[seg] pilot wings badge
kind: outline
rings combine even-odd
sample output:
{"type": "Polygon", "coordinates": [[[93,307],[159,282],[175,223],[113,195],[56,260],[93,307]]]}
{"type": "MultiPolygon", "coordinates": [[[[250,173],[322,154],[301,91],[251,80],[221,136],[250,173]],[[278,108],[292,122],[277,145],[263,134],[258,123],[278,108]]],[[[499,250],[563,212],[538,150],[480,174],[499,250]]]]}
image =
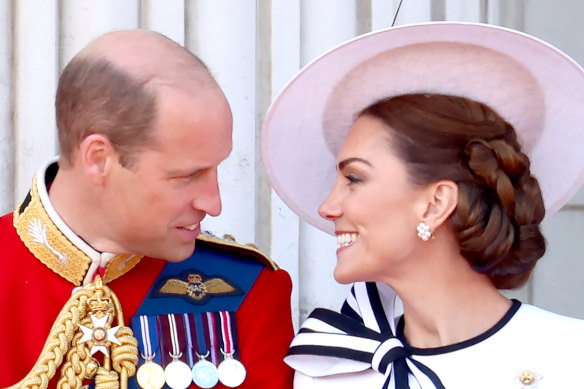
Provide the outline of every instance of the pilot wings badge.
{"type": "Polygon", "coordinates": [[[197,305],[206,303],[212,297],[240,295],[244,292],[235,284],[226,278],[219,276],[208,276],[197,270],[186,270],[179,277],[171,276],[159,280],[153,290],[152,297],[177,297],[182,298],[188,302],[197,305]]]}

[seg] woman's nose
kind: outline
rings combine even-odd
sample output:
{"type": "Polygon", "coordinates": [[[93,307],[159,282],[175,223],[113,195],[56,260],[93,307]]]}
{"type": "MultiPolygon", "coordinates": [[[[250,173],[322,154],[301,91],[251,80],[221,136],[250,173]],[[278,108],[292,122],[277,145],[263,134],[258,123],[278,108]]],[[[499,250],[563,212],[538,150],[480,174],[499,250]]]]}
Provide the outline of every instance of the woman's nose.
{"type": "Polygon", "coordinates": [[[337,194],[338,188],[336,184],[323,202],[319,207],[318,212],[321,217],[331,221],[338,217],[342,214],[342,208],[337,194]]]}

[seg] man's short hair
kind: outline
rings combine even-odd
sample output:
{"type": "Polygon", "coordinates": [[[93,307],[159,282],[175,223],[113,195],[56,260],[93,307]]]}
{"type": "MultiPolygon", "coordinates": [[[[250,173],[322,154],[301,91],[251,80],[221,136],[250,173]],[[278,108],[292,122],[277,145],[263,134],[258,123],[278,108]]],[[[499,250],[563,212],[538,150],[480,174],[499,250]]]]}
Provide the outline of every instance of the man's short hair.
{"type": "Polygon", "coordinates": [[[73,59],[65,68],[60,78],[56,98],[56,111],[60,150],[61,155],[65,162],[71,164],[74,151],[82,139],[94,133],[105,135],[119,154],[121,165],[131,167],[136,153],[153,142],[153,128],[156,115],[156,92],[144,81],[138,80],[105,59],[88,56],[73,59]]]}

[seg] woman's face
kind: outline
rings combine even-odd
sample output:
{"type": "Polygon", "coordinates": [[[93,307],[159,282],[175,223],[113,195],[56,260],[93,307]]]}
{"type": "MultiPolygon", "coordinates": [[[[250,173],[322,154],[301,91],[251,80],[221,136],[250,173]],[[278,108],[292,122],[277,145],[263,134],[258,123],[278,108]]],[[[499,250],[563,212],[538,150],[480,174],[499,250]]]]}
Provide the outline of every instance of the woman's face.
{"type": "Polygon", "coordinates": [[[417,215],[423,215],[425,205],[421,196],[422,190],[409,183],[404,162],[397,157],[391,146],[391,136],[386,125],[378,119],[370,116],[363,116],[357,120],[351,128],[337,157],[337,176],[335,184],[328,196],[319,208],[320,215],[335,222],[335,232],[340,246],[337,252],[337,263],[334,273],[335,279],[341,283],[350,283],[358,281],[379,281],[398,276],[406,261],[421,241],[417,236],[416,227],[421,220],[417,215]]]}

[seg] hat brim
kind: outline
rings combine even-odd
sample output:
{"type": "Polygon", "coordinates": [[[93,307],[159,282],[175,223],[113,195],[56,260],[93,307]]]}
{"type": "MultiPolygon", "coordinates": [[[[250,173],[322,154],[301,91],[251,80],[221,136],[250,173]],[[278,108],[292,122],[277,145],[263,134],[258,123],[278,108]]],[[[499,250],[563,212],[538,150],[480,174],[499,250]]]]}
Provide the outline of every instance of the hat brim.
{"type": "Polygon", "coordinates": [[[334,233],[334,224],[318,216],[318,208],[332,187],[336,174],[336,154],[358,112],[378,99],[410,93],[436,93],[467,97],[490,106],[515,128],[524,151],[529,155],[533,173],[540,183],[548,216],[560,209],[576,192],[584,181],[584,153],[578,149],[584,142],[584,70],[565,54],[547,43],[523,33],[491,25],[468,23],[435,22],[397,27],[360,36],[333,49],[306,66],[279,94],[267,112],[262,131],[262,159],[272,186],[285,203],[304,220],[324,231],[334,233]]]}

